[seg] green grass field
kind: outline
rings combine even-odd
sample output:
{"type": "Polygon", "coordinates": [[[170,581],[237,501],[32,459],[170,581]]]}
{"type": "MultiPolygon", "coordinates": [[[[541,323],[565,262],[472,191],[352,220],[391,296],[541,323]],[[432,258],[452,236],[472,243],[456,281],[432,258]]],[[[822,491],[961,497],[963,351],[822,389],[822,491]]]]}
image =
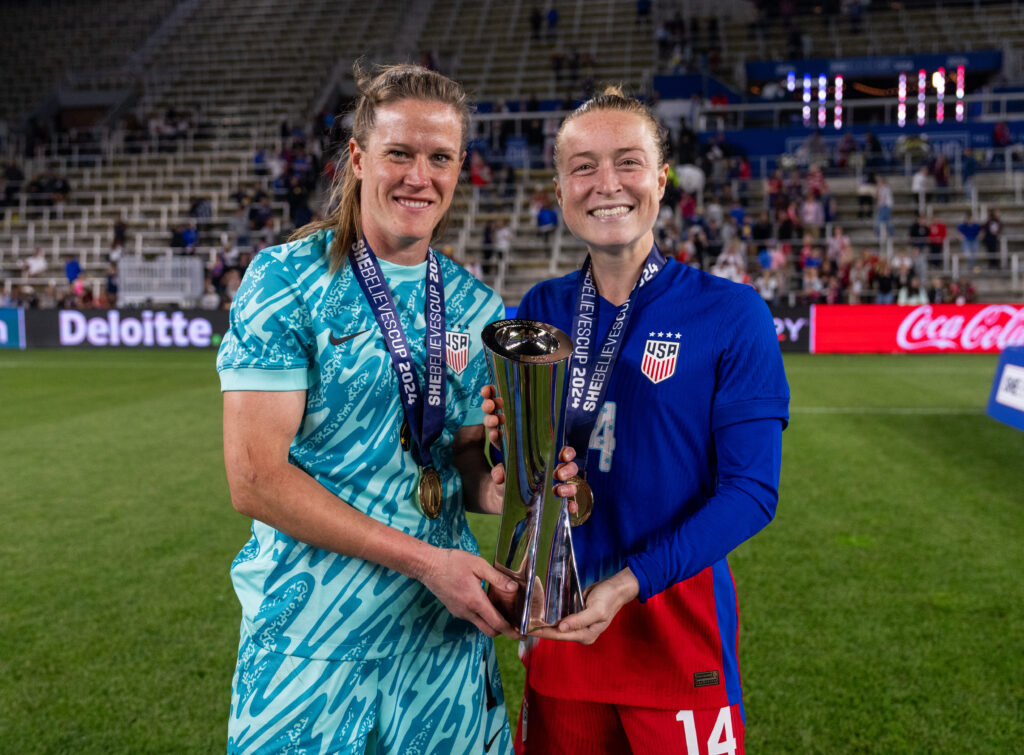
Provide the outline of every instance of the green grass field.
{"type": "MultiPolygon", "coordinates": [[[[781,499],[776,521],[730,557],[742,604],[740,645],[750,753],[1019,753],[1024,724],[1024,435],[983,415],[997,360],[983,356],[839,357],[798,355],[785,360],[793,395],[792,423],[785,434],[781,499]]],[[[0,753],[222,753],[240,613],[227,575],[230,562],[247,537],[249,524],[229,504],[220,448],[220,398],[211,353],[0,351],[0,753]]],[[[513,717],[523,681],[513,643],[500,642],[503,675],[513,717]]],[[[493,553],[493,519],[472,518],[485,556],[493,553]]]]}

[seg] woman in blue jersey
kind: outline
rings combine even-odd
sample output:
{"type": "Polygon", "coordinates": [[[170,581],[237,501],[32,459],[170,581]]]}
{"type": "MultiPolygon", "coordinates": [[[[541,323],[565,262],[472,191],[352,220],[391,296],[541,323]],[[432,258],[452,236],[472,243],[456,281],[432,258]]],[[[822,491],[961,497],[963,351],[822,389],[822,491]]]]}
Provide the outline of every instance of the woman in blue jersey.
{"type": "MultiPolygon", "coordinates": [[[[613,88],[583,104],[565,120],[555,140],[556,194],[567,228],[587,245],[588,256],[580,272],[534,286],[520,303],[519,317],[547,322],[567,332],[575,343],[566,398],[567,458],[575,458],[594,495],[591,517],[572,531],[581,583],[588,587],[585,609],[528,640],[524,660],[528,674],[515,749],[530,753],[611,752],[704,754],[743,752],[743,714],[738,663],[736,593],[725,555],[772,520],[777,500],[782,430],[788,418],[788,389],[770,313],[755,290],[663,258],[652,235],[668,173],[659,125],[645,106],[613,88]]],[[[484,391],[485,426],[498,427],[491,387],[484,391]]]]}
{"type": "Polygon", "coordinates": [[[288,243],[263,250],[250,265],[231,309],[230,328],[217,357],[224,399],[224,457],[233,505],[253,521],[252,536],[233,562],[230,573],[242,607],[241,641],[232,690],[228,748],[229,752],[509,752],[510,737],[491,636],[517,633],[498,614],[481,588],[482,579],[509,591],[516,587],[482,559],[464,518],[466,509],[496,513],[501,504],[482,454],[483,433],[479,394],[487,378],[478,335],[486,324],[502,316],[503,304],[496,294],[431,247],[447,216],[465,152],[469,112],[462,87],[437,73],[414,66],[392,66],[371,75],[356,71],[359,92],[346,159],[323,220],[304,227],[288,243]]]}

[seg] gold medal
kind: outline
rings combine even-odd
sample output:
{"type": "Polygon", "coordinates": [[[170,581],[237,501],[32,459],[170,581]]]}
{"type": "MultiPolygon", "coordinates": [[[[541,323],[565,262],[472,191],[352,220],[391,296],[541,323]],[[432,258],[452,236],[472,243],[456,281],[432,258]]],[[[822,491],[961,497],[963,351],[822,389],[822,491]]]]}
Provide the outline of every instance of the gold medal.
{"type": "Polygon", "coordinates": [[[434,519],[438,517],[441,511],[443,501],[441,480],[438,472],[432,467],[422,467],[420,471],[417,493],[417,503],[422,513],[429,519],[434,519]]]}
{"type": "Polygon", "coordinates": [[[587,521],[591,514],[593,509],[593,495],[591,489],[588,484],[581,476],[575,475],[565,481],[565,484],[574,484],[577,488],[577,494],[569,500],[575,501],[577,505],[577,512],[570,515],[570,522],[571,526],[577,526],[587,521]]]}

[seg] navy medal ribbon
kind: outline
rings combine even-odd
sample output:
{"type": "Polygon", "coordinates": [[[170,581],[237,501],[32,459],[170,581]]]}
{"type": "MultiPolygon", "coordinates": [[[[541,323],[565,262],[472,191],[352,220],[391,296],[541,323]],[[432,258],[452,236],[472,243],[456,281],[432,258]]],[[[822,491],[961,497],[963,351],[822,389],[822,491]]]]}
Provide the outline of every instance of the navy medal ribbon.
{"type": "Polygon", "coordinates": [[[446,319],[444,288],[440,266],[433,251],[428,249],[424,312],[426,323],[425,350],[425,392],[420,389],[407,339],[398,317],[394,301],[377,258],[366,240],[362,239],[352,246],[350,257],[354,275],[371,307],[388,349],[397,378],[404,412],[412,436],[411,453],[421,469],[429,469],[434,474],[430,447],[441,434],[444,424],[447,392],[445,342],[446,319]]]}
{"type": "Polygon", "coordinates": [[[591,272],[591,261],[588,255],[580,272],[572,328],[574,346],[569,369],[569,390],[566,404],[565,417],[567,440],[576,452],[576,461],[582,478],[585,473],[589,443],[625,334],[640,289],[657,275],[667,262],[655,244],[649,253],[641,273],[628,298],[618,309],[615,319],[599,349],[595,348],[599,307],[598,296],[591,272]]]}

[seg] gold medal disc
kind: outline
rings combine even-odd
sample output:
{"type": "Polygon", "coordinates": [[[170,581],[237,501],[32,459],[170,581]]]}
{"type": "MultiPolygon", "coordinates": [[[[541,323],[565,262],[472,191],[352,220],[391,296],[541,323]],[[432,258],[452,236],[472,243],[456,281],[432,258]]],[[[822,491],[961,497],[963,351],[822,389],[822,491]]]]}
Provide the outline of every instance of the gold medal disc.
{"type": "Polygon", "coordinates": [[[571,526],[577,526],[587,521],[591,514],[593,509],[593,495],[591,489],[586,481],[581,476],[575,475],[564,482],[567,484],[573,484],[577,486],[577,493],[571,500],[575,501],[578,509],[576,513],[570,515],[570,522],[571,526]]]}
{"type": "Polygon", "coordinates": [[[439,473],[432,467],[425,467],[420,469],[420,477],[418,485],[417,497],[419,506],[424,516],[433,520],[439,516],[442,506],[442,487],[439,473]]]}

